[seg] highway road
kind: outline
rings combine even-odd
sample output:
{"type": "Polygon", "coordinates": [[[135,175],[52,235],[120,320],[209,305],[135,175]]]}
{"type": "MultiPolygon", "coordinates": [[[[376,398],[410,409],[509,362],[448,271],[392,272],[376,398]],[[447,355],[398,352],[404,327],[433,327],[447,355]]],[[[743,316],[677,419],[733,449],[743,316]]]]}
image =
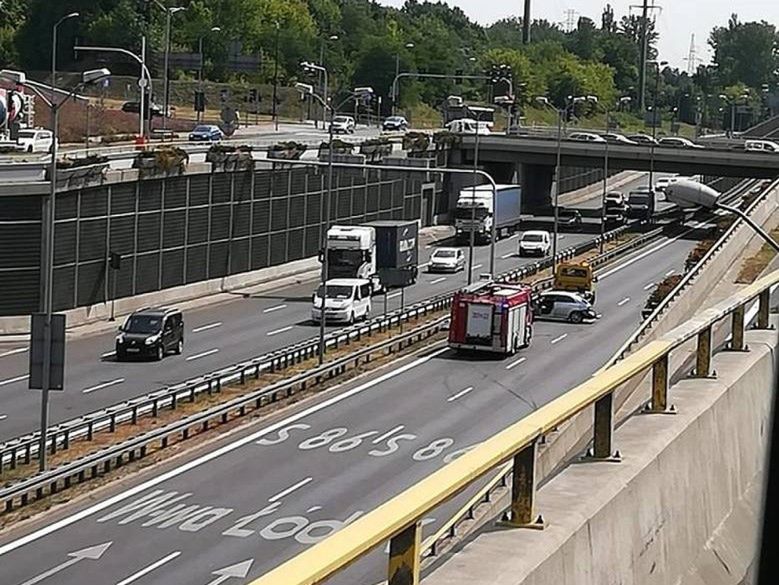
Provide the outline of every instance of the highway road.
{"type": "MultiPolygon", "coordinates": [[[[471,447],[592,375],[638,325],[644,300],[653,284],[683,267],[684,258],[695,243],[695,234],[661,240],[606,269],[600,277],[597,309],[603,317],[592,325],[537,322],[532,346],[509,359],[459,357],[444,348],[435,348],[315,400],[285,414],[286,418],[242,431],[218,447],[141,481],[129,482],[108,495],[90,500],[60,513],[54,512],[35,527],[0,538],[0,559],[4,584],[31,585],[41,582],[62,585],[105,584],[184,585],[245,583],[380,504],[471,447]]],[[[384,578],[384,565],[372,556],[351,568],[348,582],[375,583],[384,578]]]]}

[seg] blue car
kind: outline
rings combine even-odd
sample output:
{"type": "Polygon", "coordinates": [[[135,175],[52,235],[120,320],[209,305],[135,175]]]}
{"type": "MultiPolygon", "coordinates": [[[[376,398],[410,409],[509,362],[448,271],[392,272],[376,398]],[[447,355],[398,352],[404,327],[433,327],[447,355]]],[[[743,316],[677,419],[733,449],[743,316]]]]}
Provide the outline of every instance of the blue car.
{"type": "Polygon", "coordinates": [[[221,141],[224,137],[223,133],[216,125],[199,125],[193,129],[193,130],[189,135],[189,141],[221,141]]]}

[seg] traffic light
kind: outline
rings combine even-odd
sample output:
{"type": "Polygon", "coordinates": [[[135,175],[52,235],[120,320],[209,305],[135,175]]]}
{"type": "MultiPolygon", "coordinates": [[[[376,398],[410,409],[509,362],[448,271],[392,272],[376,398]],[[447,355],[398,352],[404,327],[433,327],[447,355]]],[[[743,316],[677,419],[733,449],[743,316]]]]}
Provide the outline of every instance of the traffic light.
{"type": "Polygon", "coordinates": [[[258,93],[256,88],[253,88],[249,90],[249,103],[256,103],[257,101],[258,93]]]}
{"type": "Polygon", "coordinates": [[[194,98],[194,110],[197,112],[205,112],[205,95],[203,91],[199,91],[195,91],[194,98]]]}

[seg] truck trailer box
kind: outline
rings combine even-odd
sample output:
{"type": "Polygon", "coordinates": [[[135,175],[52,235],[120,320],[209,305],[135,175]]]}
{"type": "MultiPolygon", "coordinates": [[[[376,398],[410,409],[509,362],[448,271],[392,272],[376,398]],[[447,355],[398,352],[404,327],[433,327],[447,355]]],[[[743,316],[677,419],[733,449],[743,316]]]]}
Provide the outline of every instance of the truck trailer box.
{"type": "Polygon", "coordinates": [[[416,281],[418,269],[418,222],[411,220],[380,220],[364,224],[365,226],[374,228],[376,235],[376,266],[381,281],[384,286],[408,286],[416,281]]]}

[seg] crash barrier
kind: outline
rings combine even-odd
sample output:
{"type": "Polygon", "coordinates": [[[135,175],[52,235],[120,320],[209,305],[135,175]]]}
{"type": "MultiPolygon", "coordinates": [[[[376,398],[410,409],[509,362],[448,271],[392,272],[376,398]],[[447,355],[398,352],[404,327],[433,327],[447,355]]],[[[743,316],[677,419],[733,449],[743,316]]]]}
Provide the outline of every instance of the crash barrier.
{"type": "MultiPolygon", "coordinates": [[[[717,241],[696,264],[692,269],[685,274],[680,281],[641,324],[637,330],[631,336],[617,351],[607,365],[611,365],[624,358],[647,334],[679,296],[692,285],[703,272],[710,262],[727,244],[739,228],[746,224],[742,219],[737,218],[717,241]]],[[[748,181],[732,190],[722,198],[722,203],[727,204],[741,197],[761,181],[748,181]]],[[[764,201],[766,196],[779,186],[779,180],[774,180],[764,187],[760,187],[762,191],[761,195],[754,200],[745,212],[749,216],[764,201]]]]}
{"type": "MultiPolygon", "coordinates": [[[[440,330],[448,320],[448,315],[439,318],[408,333],[398,335],[292,377],[281,384],[275,384],[171,424],[153,433],[147,442],[143,439],[146,435],[120,443],[0,490],[0,501],[9,510],[69,486],[74,481],[84,481],[122,464],[126,456],[130,462],[145,455],[149,443],[160,441],[167,445],[166,437],[177,434],[186,437],[191,429],[200,424],[207,430],[209,422],[218,418],[225,423],[235,410],[242,416],[249,410],[275,402],[283,395],[290,396],[296,387],[304,388],[313,379],[317,382],[343,373],[349,363],[359,364],[360,359],[392,347],[403,348],[426,338],[440,330]]],[[[318,355],[319,338],[313,338],[271,353],[117,405],[91,413],[49,428],[47,448],[51,454],[68,449],[75,440],[93,440],[95,434],[101,431],[115,432],[120,424],[136,424],[142,416],[159,416],[165,409],[175,410],[181,405],[194,402],[200,394],[213,395],[229,384],[244,384],[257,379],[264,373],[280,373],[318,355]]],[[[362,324],[343,329],[326,336],[325,351],[332,351],[449,307],[455,293],[445,293],[362,324]]],[[[31,462],[37,456],[39,445],[39,432],[34,432],[0,444],[0,473],[31,462]]],[[[593,265],[598,265],[636,248],[661,235],[666,228],[656,228],[592,260],[593,265]]],[[[551,258],[497,276],[499,280],[518,281],[551,266],[551,258]]],[[[561,252],[555,261],[571,258],[601,244],[599,238],[561,252]]],[[[551,279],[543,279],[533,285],[538,292],[551,286],[551,279]]],[[[628,228],[624,226],[606,235],[612,240],[628,228]]]]}
{"type": "Polygon", "coordinates": [[[750,285],[729,299],[699,314],[695,318],[549,403],[535,411],[344,528],[257,579],[250,585],[314,585],[322,582],[389,539],[388,580],[391,585],[418,585],[420,578],[420,559],[423,552],[421,521],[439,506],[461,492],[480,478],[507,462],[511,462],[511,493],[510,508],[502,523],[505,527],[544,529],[544,521],[535,508],[537,448],[546,435],[579,413],[592,407],[594,420],[593,444],[584,461],[619,461],[620,457],[613,442],[614,428],[613,394],[621,385],[652,370],[652,389],[646,412],[664,414],[668,409],[669,359],[670,353],[692,339],[697,339],[695,378],[705,378],[711,376],[712,327],[729,317],[732,337],[729,351],[749,351],[744,342],[746,307],[758,298],[756,329],[769,329],[771,288],[779,282],[779,271],[775,271],[750,285]]]}

